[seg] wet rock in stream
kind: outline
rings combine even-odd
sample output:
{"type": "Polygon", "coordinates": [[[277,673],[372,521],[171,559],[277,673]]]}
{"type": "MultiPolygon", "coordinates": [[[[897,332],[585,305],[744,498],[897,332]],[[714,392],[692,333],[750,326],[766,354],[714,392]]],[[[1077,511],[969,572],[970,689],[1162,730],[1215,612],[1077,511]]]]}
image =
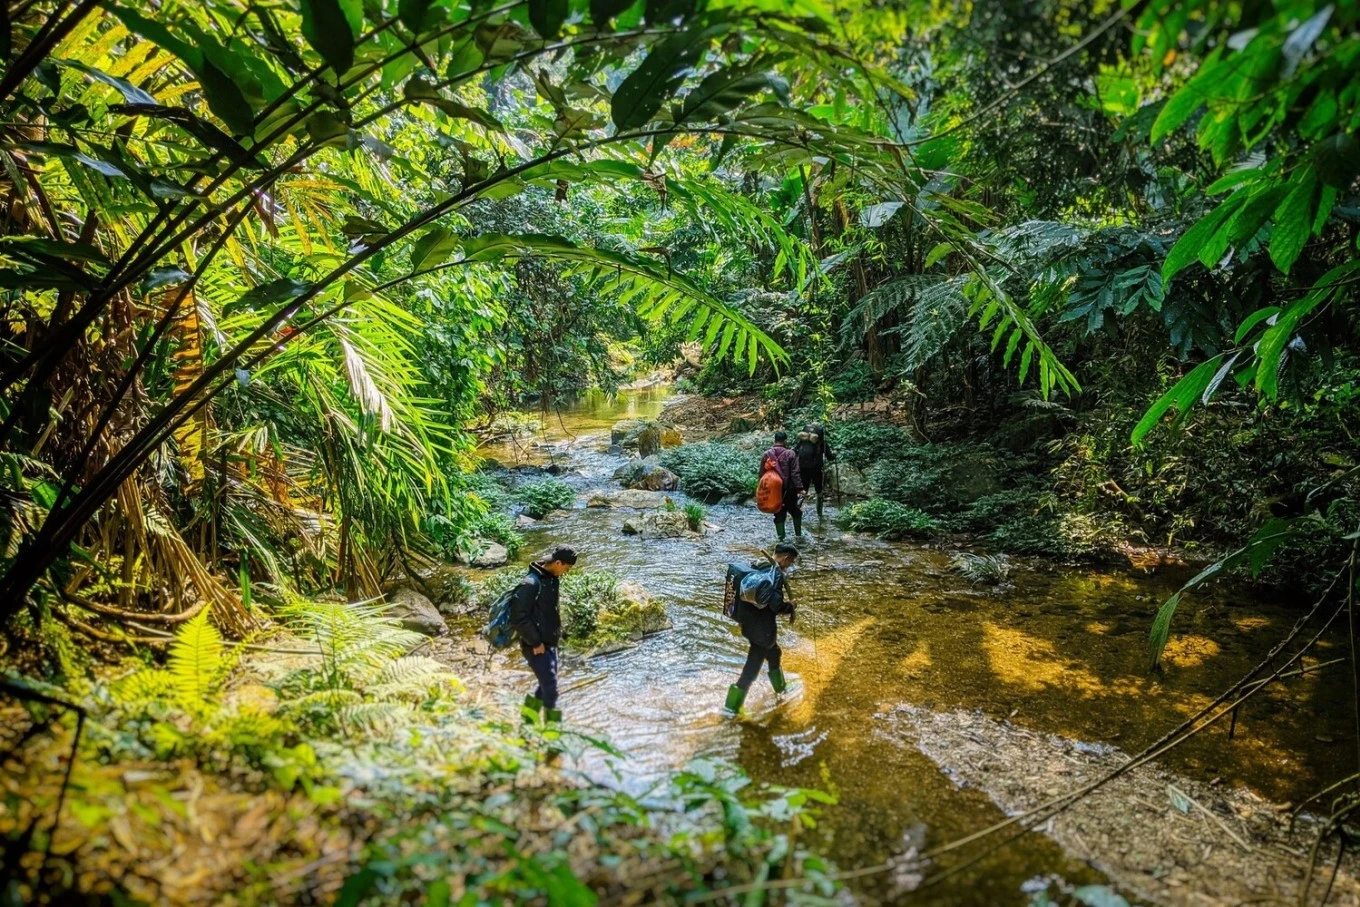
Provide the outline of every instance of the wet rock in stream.
{"type": "Polygon", "coordinates": [[[644,539],[675,538],[699,535],[690,530],[687,516],[683,512],[663,510],[641,514],[628,519],[623,523],[622,530],[624,534],[639,536],[644,539]]]}
{"type": "Polygon", "coordinates": [[[589,508],[624,508],[642,510],[663,507],[668,499],[664,493],[637,489],[603,490],[590,495],[585,506],[589,508]]]}

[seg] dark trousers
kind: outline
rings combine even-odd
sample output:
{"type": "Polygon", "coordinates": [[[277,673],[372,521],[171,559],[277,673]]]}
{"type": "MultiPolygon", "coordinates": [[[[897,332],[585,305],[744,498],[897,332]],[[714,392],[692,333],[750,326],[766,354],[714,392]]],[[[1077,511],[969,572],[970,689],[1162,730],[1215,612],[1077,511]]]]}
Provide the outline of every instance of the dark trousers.
{"type": "Polygon", "coordinates": [[[546,709],[555,709],[558,700],[557,661],[557,650],[553,647],[547,647],[543,654],[535,655],[528,649],[524,650],[525,657],[538,682],[538,686],[532,695],[541,701],[546,709]]]}
{"type": "Polygon", "coordinates": [[[761,646],[751,643],[745,664],[736,685],[744,691],[748,691],[751,685],[758,677],[762,664],[767,662],[771,671],[779,671],[782,652],[778,644],[768,647],[761,646]]]}
{"type": "Polygon", "coordinates": [[[790,514],[793,518],[795,534],[801,535],[802,511],[796,492],[786,496],[783,502],[783,509],[775,515],[774,521],[778,535],[782,539],[784,535],[784,530],[786,519],[790,514]]]}

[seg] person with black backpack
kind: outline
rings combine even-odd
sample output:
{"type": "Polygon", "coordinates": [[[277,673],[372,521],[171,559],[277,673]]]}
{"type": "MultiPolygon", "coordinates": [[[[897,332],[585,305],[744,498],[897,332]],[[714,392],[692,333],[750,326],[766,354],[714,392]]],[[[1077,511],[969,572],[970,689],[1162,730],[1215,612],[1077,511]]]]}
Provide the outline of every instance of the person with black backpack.
{"type": "Polygon", "coordinates": [[[731,614],[740,626],[742,634],[749,643],[747,659],[738,679],[729,689],[726,701],[726,711],[739,715],[750,687],[759,674],[762,664],[768,665],[768,676],[777,695],[787,691],[788,685],[781,668],[781,650],[778,645],[776,616],[788,613],[791,624],[795,615],[794,605],[787,595],[785,575],[800,553],[792,544],[780,543],[774,549],[773,563],[767,567],[744,571],[734,595],[735,603],[731,614]]]}
{"type": "Polygon", "coordinates": [[[520,642],[521,649],[538,682],[536,690],[524,700],[526,719],[536,722],[545,711],[547,722],[561,722],[561,713],[558,709],[557,650],[561,635],[561,620],[559,602],[559,580],[571,570],[577,561],[577,553],[571,547],[559,546],[547,560],[531,563],[528,573],[516,588],[510,601],[509,622],[520,642]]]}
{"type": "Polygon", "coordinates": [[[823,519],[825,471],[828,464],[835,462],[836,456],[829,443],[824,426],[816,422],[806,425],[803,431],[798,434],[795,449],[799,463],[799,469],[803,483],[810,493],[815,490],[817,496],[816,509],[819,520],[823,519]]]}

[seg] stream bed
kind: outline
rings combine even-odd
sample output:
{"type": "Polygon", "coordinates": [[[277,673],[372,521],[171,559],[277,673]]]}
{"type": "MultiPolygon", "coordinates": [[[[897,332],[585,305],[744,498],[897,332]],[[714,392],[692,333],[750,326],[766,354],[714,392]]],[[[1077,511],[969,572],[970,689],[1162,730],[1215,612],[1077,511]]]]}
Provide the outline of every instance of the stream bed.
{"type": "MultiPolygon", "coordinates": [[[[616,770],[616,782],[641,793],[658,774],[704,756],[735,760],[758,782],[829,789],[839,798],[816,829],[820,847],[844,869],[876,865],[909,848],[937,846],[1005,818],[1004,802],[977,773],[960,772],[933,747],[893,731],[892,713],[901,707],[979,718],[976,727],[999,726],[1075,741],[1098,752],[1137,752],[1200,708],[1257,664],[1296,621],[1301,604],[1255,600],[1226,588],[1188,599],[1180,611],[1162,671],[1148,671],[1146,638],[1156,608],[1186,576],[1069,568],[1015,558],[1007,584],[995,588],[975,586],[950,569],[955,548],[883,541],[838,530],[831,505],[823,522],[810,512],[800,566],[791,582],[800,603],[797,623],[779,632],[794,690],[777,701],[763,673],[751,691],[745,716],[735,720],[722,712],[723,697],[744,661],[745,644],[720,609],[722,575],[727,562],[752,559],[775,542],[772,520],[749,505],[710,505],[706,520],[716,528],[700,539],[643,540],[620,531],[631,510],[583,507],[586,494],[613,486],[611,475],[626,458],[608,452],[609,428],[618,419],[656,417],[667,396],[663,388],[588,399],[552,414],[534,440],[485,450],[503,464],[555,462],[581,496],[575,509],[556,513],[528,532],[524,560],[559,542],[578,548],[582,569],[606,569],[642,584],[665,603],[674,628],[618,653],[564,664],[562,708],[570,722],[607,739],[626,755],[612,770],[587,758],[568,768],[596,774],[616,770]]],[[[1262,802],[1295,802],[1347,773],[1355,760],[1350,699],[1343,664],[1270,687],[1241,711],[1232,740],[1219,724],[1168,754],[1158,767],[1203,784],[1245,789],[1262,802]]],[[[1106,880],[1091,854],[1074,853],[1044,834],[1028,834],[935,887],[912,894],[910,903],[1024,905],[1050,876],[1078,885],[1106,880]]],[[[886,872],[855,880],[852,889],[866,903],[894,902],[906,898],[886,872]]],[[[1344,654],[1344,636],[1325,638],[1303,664],[1311,666],[1344,654]]],[[[1054,794],[1069,790],[1062,766],[1054,767],[1054,794]]]]}

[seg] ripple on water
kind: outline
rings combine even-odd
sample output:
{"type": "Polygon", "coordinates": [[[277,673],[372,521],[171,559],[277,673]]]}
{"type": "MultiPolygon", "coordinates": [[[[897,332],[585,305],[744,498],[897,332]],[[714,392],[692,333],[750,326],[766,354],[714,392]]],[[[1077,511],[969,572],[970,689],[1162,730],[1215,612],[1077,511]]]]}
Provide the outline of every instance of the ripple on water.
{"type": "MultiPolygon", "coordinates": [[[[642,583],[666,604],[674,628],[623,652],[564,667],[563,707],[571,721],[624,751],[621,761],[590,751],[573,768],[643,795],[662,773],[701,756],[737,760],[757,781],[833,789],[841,799],[818,826],[825,848],[844,867],[877,863],[902,850],[906,830],[923,827],[927,847],[973,831],[1002,815],[980,791],[961,789],[921,752],[873,734],[871,716],[904,701],[943,710],[974,709],[1039,730],[1136,750],[1243,675],[1294,621],[1290,611],[1260,602],[1208,608],[1204,597],[1182,607],[1196,637],[1170,650],[1162,676],[1147,673],[1145,637],[1153,612],[1179,579],[1058,569],[1017,559],[1008,588],[983,595],[950,569],[950,551],[848,535],[811,517],[801,566],[791,584],[801,604],[795,626],[780,625],[787,672],[801,680],[797,693],[777,702],[763,675],[748,696],[748,717],[733,721],[721,712],[725,694],[744,662],[745,644],[719,609],[725,563],[751,558],[774,543],[771,519],[748,506],[709,506],[707,520],[722,529],[699,540],[643,540],[620,533],[627,511],[576,507],[527,532],[526,555],[560,542],[579,548],[584,569],[607,569],[642,583]]],[[[1219,734],[1200,735],[1171,757],[1171,767],[1192,774],[1244,781],[1279,799],[1292,799],[1340,776],[1346,747],[1320,747],[1314,740],[1319,724],[1345,726],[1348,697],[1334,694],[1326,673],[1318,673],[1260,697],[1243,714],[1236,741],[1219,734]]],[[[622,458],[607,454],[608,428],[616,419],[655,416],[659,396],[575,414],[567,409],[545,438],[566,479],[583,495],[608,485],[622,458]]],[[[962,876],[930,903],[1026,903],[1021,884],[1039,874],[1085,872],[1042,838],[1031,835],[962,876]]],[[[869,880],[863,890],[870,900],[889,897],[869,880]]],[[[1326,640],[1318,658],[1325,661],[1338,643],[1326,640]]]]}

